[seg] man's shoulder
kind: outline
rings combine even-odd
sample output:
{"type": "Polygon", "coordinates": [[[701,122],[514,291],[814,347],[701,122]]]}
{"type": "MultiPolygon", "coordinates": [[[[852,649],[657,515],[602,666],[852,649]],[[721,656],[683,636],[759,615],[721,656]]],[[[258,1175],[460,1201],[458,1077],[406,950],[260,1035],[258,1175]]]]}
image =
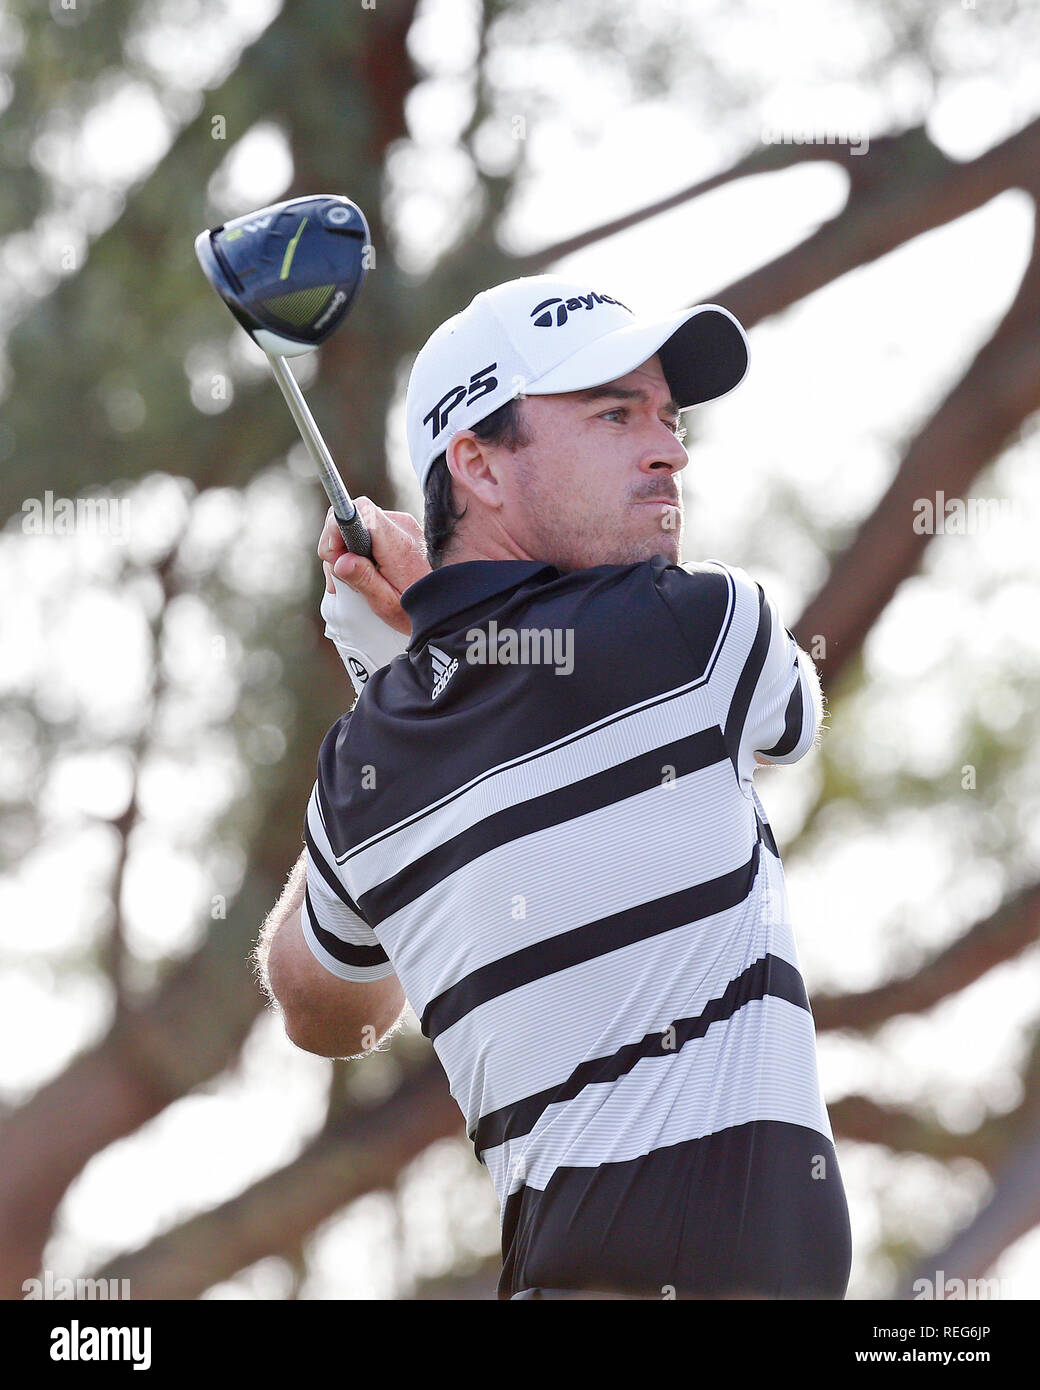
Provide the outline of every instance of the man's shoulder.
{"type": "Polygon", "coordinates": [[[733,605],[740,590],[755,589],[754,583],[744,571],[713,558],[690,560],[678,564],[670,563],[662,556],[656,556],[649,562],[655,586],[665,601],[685,612],[695,613],[704,618],[716,617],[721,619],[733,605]]]}
{"type": "Polygon", "coordinates": [[[756,583],[744,568],[716,558],[706,558],[697,560],[690,560],[673,567],[693,580],[730,589],[737,588],[757,588],[756,583]]]}
{"type": "Polygon", "coordinates": [[[355,710],[345,711],[326,731],[319,746],[317,762],[317,779],[320,785],[330,786],[337,770],[342,767],[349,745],[350,731],[354,722],[355,710]]]}

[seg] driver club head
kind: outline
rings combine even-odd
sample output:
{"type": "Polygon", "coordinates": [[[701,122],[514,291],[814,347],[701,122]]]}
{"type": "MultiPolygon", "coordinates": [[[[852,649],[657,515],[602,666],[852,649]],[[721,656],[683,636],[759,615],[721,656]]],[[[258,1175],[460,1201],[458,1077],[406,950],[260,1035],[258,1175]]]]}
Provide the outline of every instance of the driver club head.
{"type": "Polygon", "coordinates": [[[269,356],[295,357],[314,350],[334,332],[354,302],[368,267],[369,226],[360,208],[344,195],[311,195],[274,204],[198,234],[195,252],[207,278],[243,328],[269,356]]]}
{"type": "Polygon", "coordinates": [[[237,320],[265,354],[332,506],[347,549],[374,560],[370,537],[286,360],[314,350],[334,332],[352,305],[369,265],[369,227],[359,207],[344,195],[313,195],[280,202],[198,234],[195,252],[207,278],[237,320]]]}

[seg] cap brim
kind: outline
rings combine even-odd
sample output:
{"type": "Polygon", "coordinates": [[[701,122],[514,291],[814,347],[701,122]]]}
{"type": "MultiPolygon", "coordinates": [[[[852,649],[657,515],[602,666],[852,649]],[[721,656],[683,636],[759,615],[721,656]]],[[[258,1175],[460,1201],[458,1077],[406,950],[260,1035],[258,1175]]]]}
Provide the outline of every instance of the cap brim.
{"type": "Polygon", "coordinates": [[[566,393],[601,385],[632,372],[655,354],[659,354],[666,379],[680,410],[728,395],[743,380],[749,366],[749,349],[745,332],[736,318],[720,305],[704,304],[663,319],[637,323],[609,333],[582,348],[526,388],[529,395],[566,393]]]}

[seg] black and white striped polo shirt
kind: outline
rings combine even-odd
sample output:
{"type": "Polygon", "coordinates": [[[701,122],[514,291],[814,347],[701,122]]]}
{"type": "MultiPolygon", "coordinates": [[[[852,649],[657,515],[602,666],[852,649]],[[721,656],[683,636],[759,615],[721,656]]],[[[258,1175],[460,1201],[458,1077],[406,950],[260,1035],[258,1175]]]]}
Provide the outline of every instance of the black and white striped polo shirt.
{"type": "Polygon", "coordinates": [[[441,567],[410,587],[402,600],[413,626],[408,650],[377,672],[324,740],[306,822],[308,868],[303,930],[314,955],[335,975],[357,982],[396,974],[438,1056],[502,1206],[503,1269],[499,1297],[537,1286],[700,1296],[731,1292],[842,1298],[849,1271],[848,1215],[818,1077],[814,1024],[799,968],[778,848],[753,782],[756,750],[775,763],[794,763],[814,745],[819,721],[809,663],[761,587],[742,570],[712,560],[676,566],[663,557],[564,573],[539,561],[472,561],[441,567]]]}

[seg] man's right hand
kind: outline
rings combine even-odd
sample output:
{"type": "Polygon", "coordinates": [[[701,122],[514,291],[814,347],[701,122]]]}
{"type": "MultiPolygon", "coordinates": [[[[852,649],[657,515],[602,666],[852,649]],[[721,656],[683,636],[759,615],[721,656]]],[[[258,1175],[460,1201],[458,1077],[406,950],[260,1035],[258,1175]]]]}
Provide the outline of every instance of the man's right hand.
{"type": "Polygon", "coordinates": [[[378,567],[365,558],[347,551],[330,506],[316,552],[323,561],[327,592],[334,593],[333,575],[363,597],[374,614],[398,632],[410,635],[411,623],[400,602],[401,595],[411,584],[432,571],[427,559],[422,527],[410,514],[383,510],[366,497],[358,497],[355,504],[371,535],[373,557],[378,567]]]}

